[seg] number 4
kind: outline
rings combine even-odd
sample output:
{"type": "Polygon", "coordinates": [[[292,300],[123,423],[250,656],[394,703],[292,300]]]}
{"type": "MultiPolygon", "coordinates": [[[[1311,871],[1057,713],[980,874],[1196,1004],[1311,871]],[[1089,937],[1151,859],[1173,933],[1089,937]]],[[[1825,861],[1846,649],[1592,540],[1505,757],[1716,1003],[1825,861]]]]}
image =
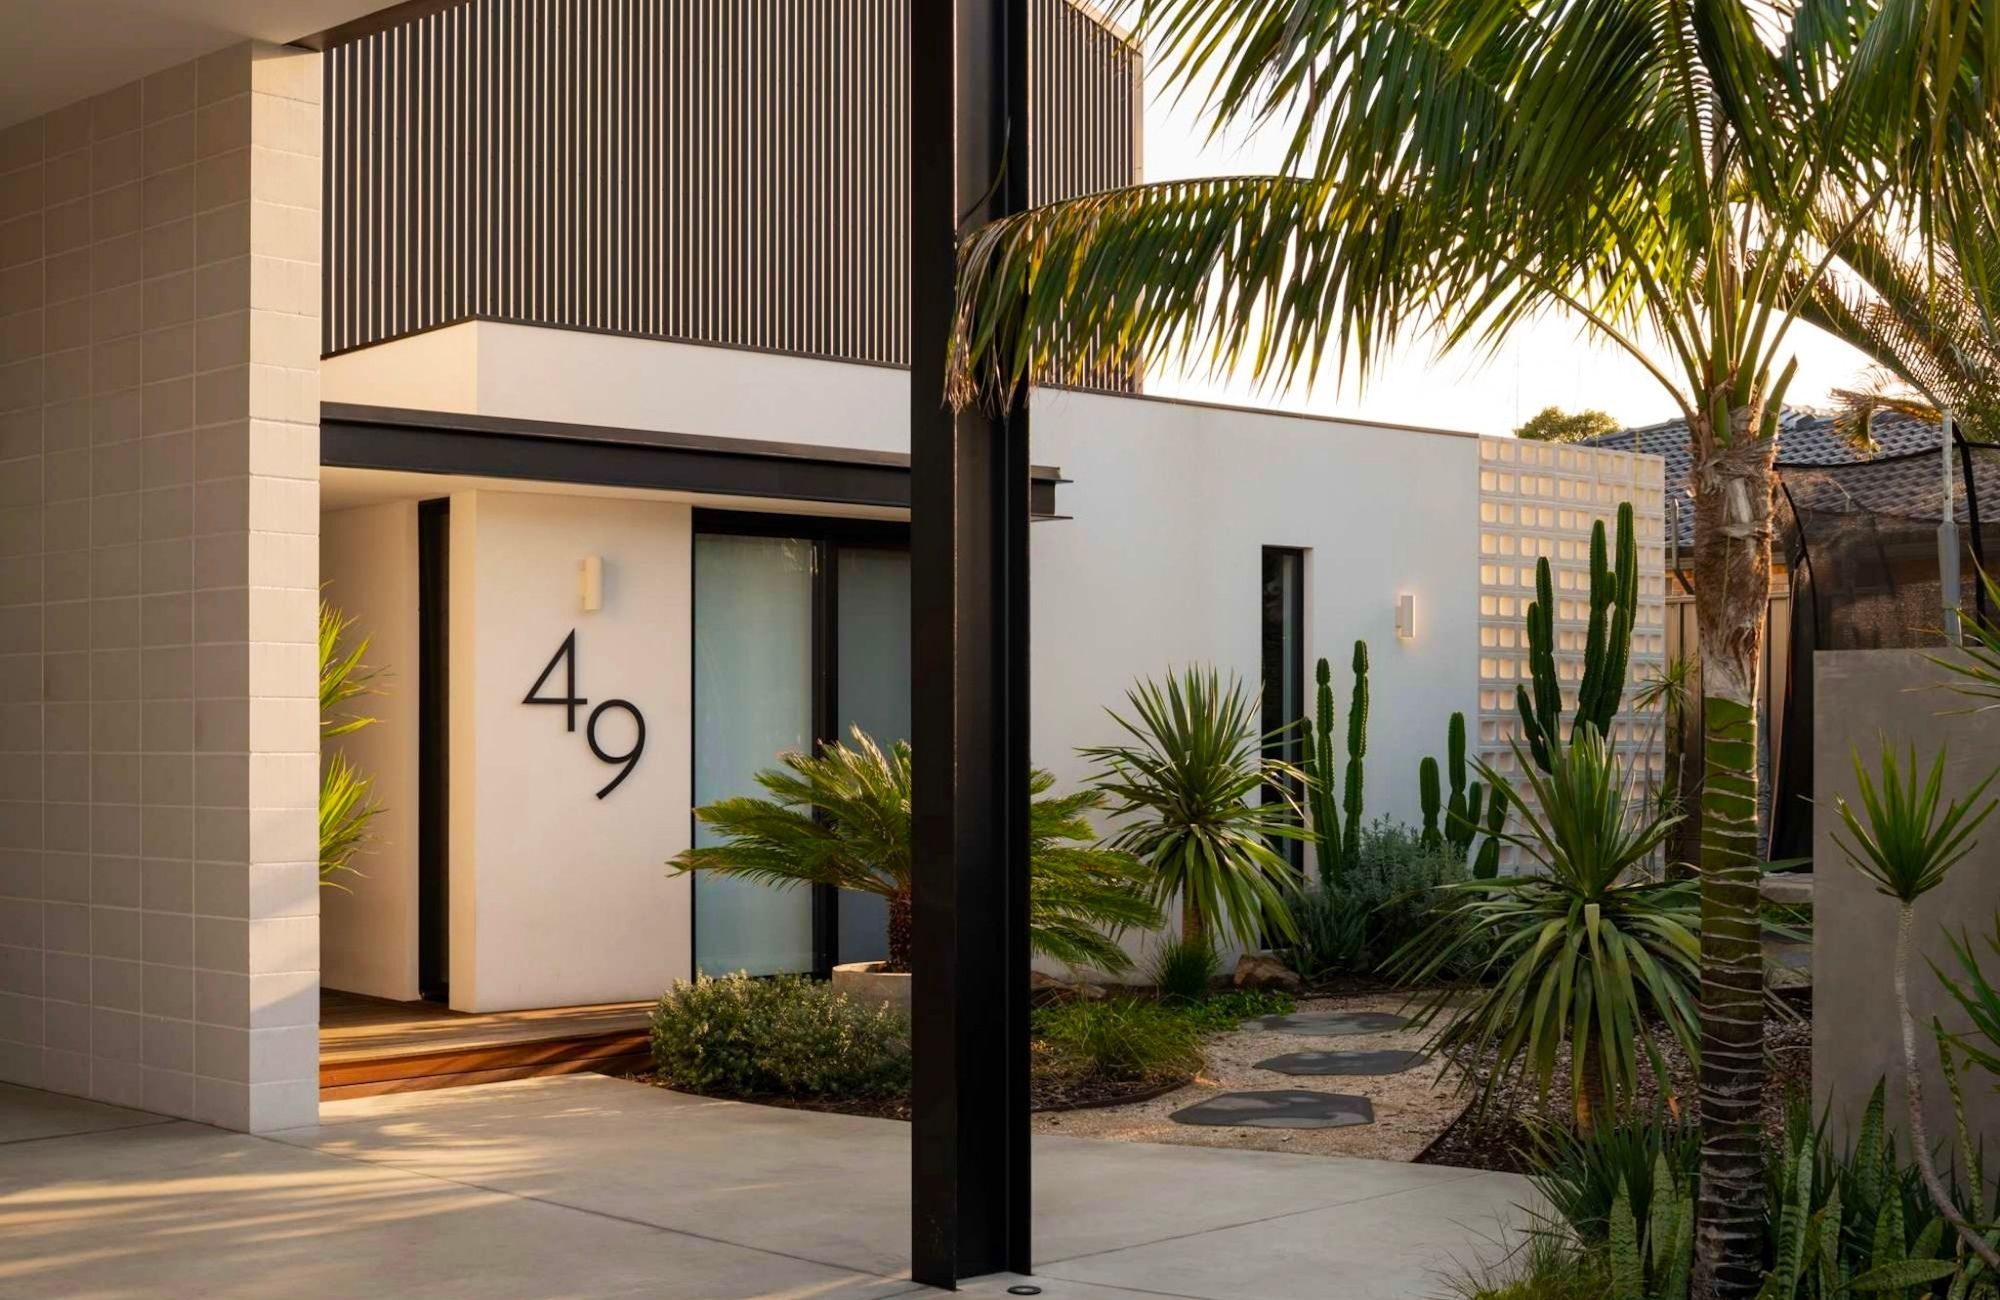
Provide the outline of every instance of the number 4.
{"type": "Polygon", "coordinates": [[[576,729],[577,710],[590,701],[577,695],[576,678],[576,656],[575,651],[576,633],[573,628],[559,649],[542,671],[523,700],[523,704],[564,706],[566,710],[566,731],[573,733],[576,729]],[[560,697],[545,697],[538,694],[559,662],[565,665],[565,694],[560,697]]]}

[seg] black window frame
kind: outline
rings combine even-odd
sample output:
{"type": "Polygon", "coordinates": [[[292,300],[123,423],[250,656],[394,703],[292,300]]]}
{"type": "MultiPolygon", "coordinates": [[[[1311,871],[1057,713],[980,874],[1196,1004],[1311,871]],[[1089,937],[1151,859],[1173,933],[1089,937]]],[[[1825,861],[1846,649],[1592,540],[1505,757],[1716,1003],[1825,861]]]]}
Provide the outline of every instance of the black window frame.
{"type": "MultiPolygon", "coordinates": [[[[811,739],[814,749],[841,738],[838,705],[838,559],[843,548],[909,552],[910,530],[906,521],[696,508],[693,513],[690,552],[690,618],[698,617],[700,594],[695,573],[694,547],[702,535],[779,538],[803,541],[812,547],[811,639],[811,739]]],[[[828,979],[840,959],[838,889],[817,884],[811,888],[813,951],[811,976],[828,979]]],[[[699,901],[690,891],[690,964],[699,969],[698,947],[699,901]]],[[[698,726],[691,710],[689,733],[689,770],[692,774],[699,743],[698,726]]],[[[690,843],[696,818],[690,802],[690,843]]]]}
{"type": "MultiPolygon", "coordinates": [[[[1262,727],[1265,734],[1264,757],[1300,766],[1304,756],[1304,738],[1295,724],[1306,714],[1305,670],[1306,654],[1305,596],[1307,548],[1266,545],[1261,551],[1260,609],[1260,670],[1262,727]],[[1297,700],[1298,712],[1286,718],[1284,699],[1297,700]],[[1293,566],[1288,596],[1283,585],[1285,566],[1293,566]],[[1284,662],[1287,624],[1291,630],[1289,662],[1284,662]]],[[[1306,845],[1302,839],[1281,839],[1274,847],[1300,874],[1304,871],[1306,845]]],[[[1272,785],[1265,790],[1265,802],[1280,802],[1285,792],[1272,785]]],[[[1294,779],[1289,793],[1296,799],[1303,793],[1294,779]]]]}

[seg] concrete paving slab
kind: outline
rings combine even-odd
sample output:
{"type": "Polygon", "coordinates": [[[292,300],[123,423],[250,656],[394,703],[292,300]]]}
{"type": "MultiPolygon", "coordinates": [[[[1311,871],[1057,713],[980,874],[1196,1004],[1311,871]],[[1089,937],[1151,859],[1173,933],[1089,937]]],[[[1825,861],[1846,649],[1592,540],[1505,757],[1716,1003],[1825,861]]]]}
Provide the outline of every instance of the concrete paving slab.
{"type": "Polygon", "coordinates": [[[101,1131],[166,1123],[166,1118],[145,1112],[13,1085],[0,1084],[0,1145],[101,1131]]]}
{"type": "Polygon", "coordinates": [[[290,1300],[394,1294],[491,1300],[496,1297],[640,1296],[695,1300],[781,1296],[866,1300],[910,1292],[912,1284],[716,1242],[187,1123],[172,1123],[15,1146],[0,1162],[0,1293],[12,1297],[286,1297],[290,1300]]]}
{"type": "MultiPolygon", "coordinates": [[[[907,1280],[908,1128],[901,1124],[688,1098],[620,1080],[578,1076],[327,1104],[324,1124],[270,1140],[175,1121],[17,1143],[0,1156],[0,1294],[25,1296],[285,1296],[289,1300],[381,1294],[495,1298],[646,1295],[676,1299],[788,1296],[866,1300],[925,1292],[907,1280]]],[[[1405,1291],[1385,1283],[1354,1291],[1327,1282],[1355,1269],[1392,1282],[1420,1277],[1420,1263],[1498,1236],[1501,1215],[1528,1194],[1522,1180],[1455,1169],[1325,1157],[1046,1137],[1035,1140],[1037,1286],[1067,1300],[1119,1300],[1138,1295],[1254,1300],[1258,1296],[1428,1297],[1434,1278],[1405,1291]]],[[[983,1280],[973,1296],[1005,1295],[983,1280]]]]}
{"type": "Polygon", "coordinates": [[[1448,1281],[1499,1259],[1510,1231],[1526,1225],[1532,1193],[1524,1179],[1484,1172],[1443,1186],[1395,1193],[1333,1207],[1276,1216],[1240,1225],[1037,1266],[1048,1277],[1202,1300],[1404,1300],[1447,1294],[1448,1281]]]}

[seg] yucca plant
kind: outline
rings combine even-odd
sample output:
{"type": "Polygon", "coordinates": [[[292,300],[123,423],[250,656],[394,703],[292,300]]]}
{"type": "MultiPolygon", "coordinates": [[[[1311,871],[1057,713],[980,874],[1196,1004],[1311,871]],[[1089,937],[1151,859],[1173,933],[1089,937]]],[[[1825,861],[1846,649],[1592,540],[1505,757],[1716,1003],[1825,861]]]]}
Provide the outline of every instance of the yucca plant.
{"type": "MultiPolygon", "coordinates": [[[[780,754],[781,769],[762,770],[755,779],[769,797],[739,796],[696,808],[697,819],[726,838],[723,843],[687,849],[671,860],[680,873],[707,872],[776,887],[821,885],[879,895],[889,900],[889,970],[909,971],[911,937],[911,747],[899,740],[886,751],[857,725],[850,732],[851,744],[825,743],[816,754],[780,754]]],[[[1120,973],[1133,964],[1113,936],[1127,928],[1159,925],[1160,913],[1147,899],[1143,869],[1128,853],[1099,844],[1086,814],[1102,806],[1103,797],[1092,790],[1050,797],[1054,776],[1036,768],[1029,781],[1029,944],[1034,951],[1067,964],[1120,973]]]]}
{"type": "Polygon", "coordinates": [[[1962,1217],[1937,1173],[1926,1136],[1916,1029],[1908,998],[1908,957],[1916,901],[1942,883],[1950,869],[1977,846],[1972,836],[2000,800],[1980,801],[1997,773],[1990,773],[1962,798],[1945,800],[1942,790],[1947,753],[1941,747],[1926,776],[1920,776],[1915,747],[1909,750],[1907,769],[1900,765],[1894,748],[1884,739],[1881,750],[1879,786],[1856,752],[1851,755],[1863,811],[1859,815],[1843,796],[1836,796],[1836,807],[1845,835],[1836,830],[1835,840],[1849,861],[1885,895],[1899,904],[1893,982],[1900,1033],[1912,1154],[1935,1205],[1990,1268],[2000,1271],[2000,1252],[1982,1239],[1962,1217]]]}
{"type": "Polygon", "coordinates": [[[1093,785],[1111,799],[1111,817],[1125,823],[1111,843],[1147,864],[1156,905],[1180,899],[1183,938],[1206,938],[1212,926],[1223,926],[1245,947],[1260,947],[1274,933],[1282,943],[1296,938],[1297,929],[1287,900],[1295,885],[1290,863],[1273,847],[1273,840],[1306,838],[1301,811],[1290,792],[1308,784],[1297,767],[1264,756],[1270,738],[1258,730],[1258,702],[1233,674],[1225,686],[1215,669],[1191,667],[1158,683],[1143,679],[1127,693],[1133,720],[1112,711],[1110,716],[1132,739],[1128,744],[1087,747],[1078,751],[1101,766],[1093,785]],[[1279,792],[1277,801],[1264,802],[1269,791],[1279,792]]]}
{"type": "Polygon", "coordinates": [[[1491,949],[1475,968],[1474,1001],[1454,1015],[1455,992],[1440,987],[1420,1004],[1419,1023],[1438,1024],[1433,1043],[1468,1074],[1492,1058],[1484,1093],[1512,1074],[1532,1075],[1545,1101],[1563,1045],[1571,1050],[1570,1090],[1578,1127],[1590,1127],[1609,1101],[1630,1092],[1642,1051],[1658,1079],[1666,1076],[1654,1035],[1665,1031],[1698,1060],[1695,1000],[1699,981],[1701,911],[1696,882],[1659,880],[1640,869],[1679,819],[1630,794],[1612,747],[1587,723],[1569,745],[1550,748],[1550,771],[1537,768],[1516,743],[1514,753],[1535,797],[1523,800],[1497,771],[1480,761],[1480,774],[1516,808],[1522,829],[1500,835],[1530,855],[1537,869],[1513,877],[1464,881],[1443,887],[1438,918],[1392,958],[1391,969],[1404,983],[1426,987],[1482,943],[1491,949]]]}
{"type": "MultiPolygon", "coordinates": [[[[372,796],[372,779],[354,767],[343,753],[336,752],[323,762],[319,800],[319,877],[322,885],[343,888],[337,877],[355,870],[351,861],[371,840],[369,827],[382,810],[372,796]]],[[[353,701],[377,691],[378,672],[364,664],[371,640],[364,636],[343,651],[342,644],[355,621],[322,599],[319,611],[318,640],[319,711],[322,740],[351,734],[375,723],[376,717],[353,711],[353,701]]]]}

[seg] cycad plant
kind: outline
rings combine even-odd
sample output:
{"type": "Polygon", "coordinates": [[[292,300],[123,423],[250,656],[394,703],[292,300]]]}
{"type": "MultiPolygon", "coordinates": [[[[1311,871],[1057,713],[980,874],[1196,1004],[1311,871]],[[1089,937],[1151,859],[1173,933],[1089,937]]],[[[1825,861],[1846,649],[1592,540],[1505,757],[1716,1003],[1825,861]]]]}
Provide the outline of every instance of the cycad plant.
{"type": "Polygon", "coordinates": [[[1454,1016],[1455,991],[1440,988],[1421,1003],[1419,1022],[1438,1025],[1434,1044],[1465,1071],[1468,1084],[1484,1069],[1484,1094],[1510,1075],[1532,1076],[1545,1100],[1563,1047],[1570,1050],[1569,1093],[1579,1127],[1590,1128],[1612,1099],[1628,1095],[1637,1077],[1639,1055],[1648,1057],[1656,1078],[1666,1078],[1655,1036],[1663,1032],[1677,1041],[1690,1059],[1698,1059],[1696,1001],[1700,969],[1700,901],[1695,882],[1657,880],[1641,869],[1678,819],[1633,796],[1611,746],[1586,722],[1568,746],[1554,746],[1545,773],[1515,744],[1516,757],[1532,790],[1532,801],[1516,796],[1505,778],[1482,762],[1477,769],[1517,812],[1521,830],[1499,834],[1531,856],[1536,869],[1505,878],[1473,879],[1444,887],[1437,918],[1391,960],[1393,972],[1404,982],[1424,988],[1483,944],[1491,948],[1474,973],[1473,1001],[1454,1016]]]}
{"type": "MultiPolygon", "coordinates": [[[[372,796],[372,779],[354,767],[343,753],[337,750],[323,760],[319,800],[319,875],[321,884],[343,889],[338,876],[355,871],[351,861],[370,841],[369,827],[382,810],[372,796]]],[[[371,640],[364,637],[343,651],[342,643],[354,621],[324,600],[320,602],[318,635],[319,709],[322,741],[352,733],[374,724],[377,718],[352,710],[352,702],[376,691],[377,672],[364,664],[371,640]]]]}
{"type": "Polygon", "coordinates": [[[1258,730],[1258,702],[1233,674],[1225,684],[1213,668],[1190,667],[1159,682],[1141,680],[1127,694],[1133,717],[1110,714],[1130,738],[1129,743],[1085,748],[1079,752],[1101,766],[1093,785],[1109,797],[1111,816],[1124,824],[1111,843],[1147,864],[1155,904],[1180,900],[1183,938],[1200,939],[1221,926],[1245,947],[1261,947],[1271,936],[1284,943],[1298,936],[1288,899],[1296,884],[1289,863],[1273,846],[1273,840],[1305,838],[1300,811],[1289,792],[1308,785],[1304,774],[1292,765],[1264,756],[1269,738],[1258,730]],[[1265,803],[1265,792],[1276,790],[1282,797],[1265,803]]]}
{"type": "MultiPolygon", "coordinates": [[[[889,902],[888,970],[908,972],[911,940],[910,746],[899,740],[886,751],[858,726],[850,729],[851,744],[827,743],[815,754],[781,754],[782,768],[762,771],[755,778],[768,797],[740,796],[698,807],[695,817],[726,839],[720,844],[690,848],[671,860],[680,873],[704,871],[781,888],[817,884],[879,895],[889,902]]],[[[1113,937],[1126,927],[1155,927],[1161,918],[1147,898],[1142,868],[1129,854],[1098,844],[1087,815],[1104,801],[1093,790],[1052,797],[1053,775],[1036,768],[1029,781],[1029,941],[1033,951],[1065,963],[1113,973],[1129,969],[1132,961],[1113,937]]]]}
{"type": "Polygon", "coordinates": [[[2000,800],[1980,801],[1997,773],[1990,773],[1961,798],[1946,800],[1942,791],[1947,753],[1941,748],[1926,775],[1921,775],[1914,746],[1904,767],[1885,738],[1881,748],[1879,786],[1856,752],[1851,756],[1863,811],[1859,814],[1843,795],[1834,800],[1845,834],[1836,831],[1835,840],[1849,861],[1899,906],[1893,982],[1901,1040],[1912,1154],[1937,1208],[1990,1268],[2000,1271],[2000,1252],[1980,1237],[1962,1217],[1939,1176],[1926,1137],[1916,1022],[1910,1011],[1908,992],[1908,955],[1916,902],[1943,882],[1951,868],[1977,847],[1973,835],[2000,800]]]}

